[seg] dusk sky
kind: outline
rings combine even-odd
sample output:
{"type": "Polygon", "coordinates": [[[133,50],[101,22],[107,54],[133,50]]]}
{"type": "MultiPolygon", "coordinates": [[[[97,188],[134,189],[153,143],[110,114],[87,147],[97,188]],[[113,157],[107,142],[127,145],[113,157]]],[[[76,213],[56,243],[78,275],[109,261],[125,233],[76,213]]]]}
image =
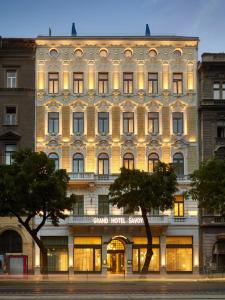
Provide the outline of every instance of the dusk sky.
{"type": "Polygon", "coordinates": [[[0,0],[0,34],[4,37],[35,37],[38,35],[47,35],[49,26],[52,28],[52,35],[70,35],[72,22],[75,22],[78,35],[143,35],[145,31],[145,23],[149,24],[152,35],[177,35],[198,36],[200,40],[199,53],[206,52],[225,52],[225,0],[78,0],[14,0],[8,1],[4,0],[0,0]]]}

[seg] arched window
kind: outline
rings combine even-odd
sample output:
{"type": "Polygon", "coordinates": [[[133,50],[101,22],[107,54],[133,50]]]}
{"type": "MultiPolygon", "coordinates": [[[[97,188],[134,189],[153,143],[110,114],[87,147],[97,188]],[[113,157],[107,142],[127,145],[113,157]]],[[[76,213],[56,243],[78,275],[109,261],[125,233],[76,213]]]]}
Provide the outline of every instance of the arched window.
{"type": "Polygon", "coordinates": [[[22,239],[21,237],[16,231],[12,230],[7,230],[0,234],[0,253],[22,253],[22,239]]]}
{"type": "Polygon", "coordinates": [[[54,161],[55,165],[55,170],[58,170],[59,168],[59,157],[57,153],[51,153],[47,156],[54,161]]]}
{"type": "Polygon", "coordinates": [[[123,158],[123,167],[127,168],[125,169],[133,170],[134,168],[134,157],[132,153],[126,153],[123,158]]]}
{"type": "Polygon", "coordinates": [[[175,153],[173,157],[173,163],[175,170],[177,176],[180,177],[184,176],[184,158],[182,153],[175,153]]]}
{"type": "Polygon", "coordinates": [[[157,153],[151,153],[150,155],[149,153],[148,160],[148,172],[154,172],[156,166],[159,161],[159,157],[157,153]]]}
{"type": "Polygon", "coordinates": [[[101,153],[100,155],[99,153],[98,160],[98,174],[102,175],[106,175],[109,174],[109,158],[107,154],[105,153],[101,153]]]}
{"type": "Polygon", "coordinates": [[[84,158],[82,154],[80,153],[76,153],[75,155],[74,153],[73,160],[73,172],[76,173],[84,173],[84,158]]]}

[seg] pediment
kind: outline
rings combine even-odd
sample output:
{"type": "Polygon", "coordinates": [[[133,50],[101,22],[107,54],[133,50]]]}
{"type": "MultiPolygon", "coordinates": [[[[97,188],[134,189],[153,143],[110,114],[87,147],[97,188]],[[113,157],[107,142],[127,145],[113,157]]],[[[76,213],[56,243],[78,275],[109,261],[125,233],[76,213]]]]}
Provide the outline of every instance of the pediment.
{"type": "Polygon", "coordinates": [[[109,101],[105,100],[101,100],[99,101],[95,104],[96,108],[100,111],[108,111],[112,105],[109,101]]]}
{"type": "Polygon", "coordinates": [[[21,136],[11,131],[10,131],[8,132],[7,132],[1,135],[0,138],[1,141],[17,141],[21,139],[21,136]]]}
{"type": "Polygon", "coordinates": [[[87,103],[81,100],[75,100],[75,101],[70,104],[70,105],[73,110],[80,111],[84,111],[87,105],[87,103]]]}
{"type": "Polygon", "coordinates": [[[170,106],[172,110],[173,111],[180,112],[184,111],[184,110],[186,106],[186,104],[180,100],[176,100],[176,101],[170,104],[170,106]]]}
{"type": "Polygon", "coordinates": [[[148,111],[155,112],[157,112],[161,109],[162,105],[159,101],[155,100],[151,100],[150,102],[146,103],[146,105],[145,105],[148,111]]]}
{"type": "Polygon", "coordinates": [[[47,106],[49,109],[54,110],[58,110],[62,105],[60,102],[55,99],[52,99],[46,103],[45,106],[47,106]]]}
{"type": "Polygon", "coordinates": [[[123,111],[129,111],[127,112],[132,111],[130,112],[135,111],[133,110],[137,107],[137,103],[133,102],[135,101],[130,100],[126,100],[120,103],[120,107],[121,107],[123,111]]]}

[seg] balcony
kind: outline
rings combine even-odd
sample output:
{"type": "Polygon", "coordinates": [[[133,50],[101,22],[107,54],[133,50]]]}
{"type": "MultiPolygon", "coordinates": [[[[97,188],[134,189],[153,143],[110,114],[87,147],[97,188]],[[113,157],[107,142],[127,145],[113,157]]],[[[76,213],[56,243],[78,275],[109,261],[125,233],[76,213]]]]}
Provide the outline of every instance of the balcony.
{"type": "Polygon", "coordinates": [[[225,223],[225,216],[202,216],[201,219],[201,224],[204,225],[212,225],[214,226],[223,225],[224,227],[225,223]]]}
{"type": "MultiPolygon", "coordinates": [[[[74,185],[82,183],[84,184],[95,183],[107,183],[109,184],[114,182],[115,180],[119,175],[120,174],[96,174],[92,172],[86,172],[84,173],[68,173],[68,175],[70,178],[70,184],[74,185]]],[[[182,175],[184,176],[179,176],[177,177],[178,183],[189,183],[190,181],[190,179],[188,175],[182,175]]]]}

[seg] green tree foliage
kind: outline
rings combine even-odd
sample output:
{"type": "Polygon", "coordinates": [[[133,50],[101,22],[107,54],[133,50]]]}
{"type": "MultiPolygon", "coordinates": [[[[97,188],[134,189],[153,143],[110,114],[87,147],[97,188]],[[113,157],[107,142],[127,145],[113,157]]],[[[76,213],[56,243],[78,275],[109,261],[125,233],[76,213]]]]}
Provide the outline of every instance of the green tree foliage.
{"type": "Polygon", "coordinates": [[[214,158],[209,160],[202,163],[199,169],[193,172],[190,176],[192,181],[191,188],[189,192],[193,199],[198,201],[200,208],[204,208],[208,210],[214,211],[214,210],[219,212],[224,215],[225,213],[225,160],[214,158]]]}
{"type": "Polygon", "coordinates": [[[46,154],[42,152],[37,153],[27,149],[16,152],[13,158],[14,160],[12,165],[5,165],[0,166],[0,213],[2,216],[7,215],[11,215],[16,217],[18,221],[28,232],[39,247],[43,258],[42,262],[43,268],[43,272],[46,272],[47,260],[47,250],[37,234],[41,228],[45,225],[47,219],[51,221],[53,225],[58,226],[60,219],[66,219],[65,210],[71,210],[75,201],[75,196],[73,195],[67,198],[67,187],[69,178],[65,170],[55,170],[54,161],[48,158],[46,154]],[[39,224],[35,225],[32,219],[36,216],[40,216],[40,220],[39,224]]]}
{"type": "Polygon", "coordinates": [[[138,170],[129,170],[122,167],[120,176],[116,179],[114,183],[110,185],[110,190],[109,194],[111,203],[119,208],[123,207],[128,214],[141,210],[146,232],[147,240],[147,250],[144,264],[142,269],[142,273],[147,273],[148,271],[150,262],[153,254],[152,249],[152,234],[148,216],[152,210],[157,209],[164,211],[173,207],[174,201],[174,195],[177,189],[176,187],[177,183],[176,175],[172,165],[159,162],[156,167],[153,173],[149,173],[138,170]]]}

